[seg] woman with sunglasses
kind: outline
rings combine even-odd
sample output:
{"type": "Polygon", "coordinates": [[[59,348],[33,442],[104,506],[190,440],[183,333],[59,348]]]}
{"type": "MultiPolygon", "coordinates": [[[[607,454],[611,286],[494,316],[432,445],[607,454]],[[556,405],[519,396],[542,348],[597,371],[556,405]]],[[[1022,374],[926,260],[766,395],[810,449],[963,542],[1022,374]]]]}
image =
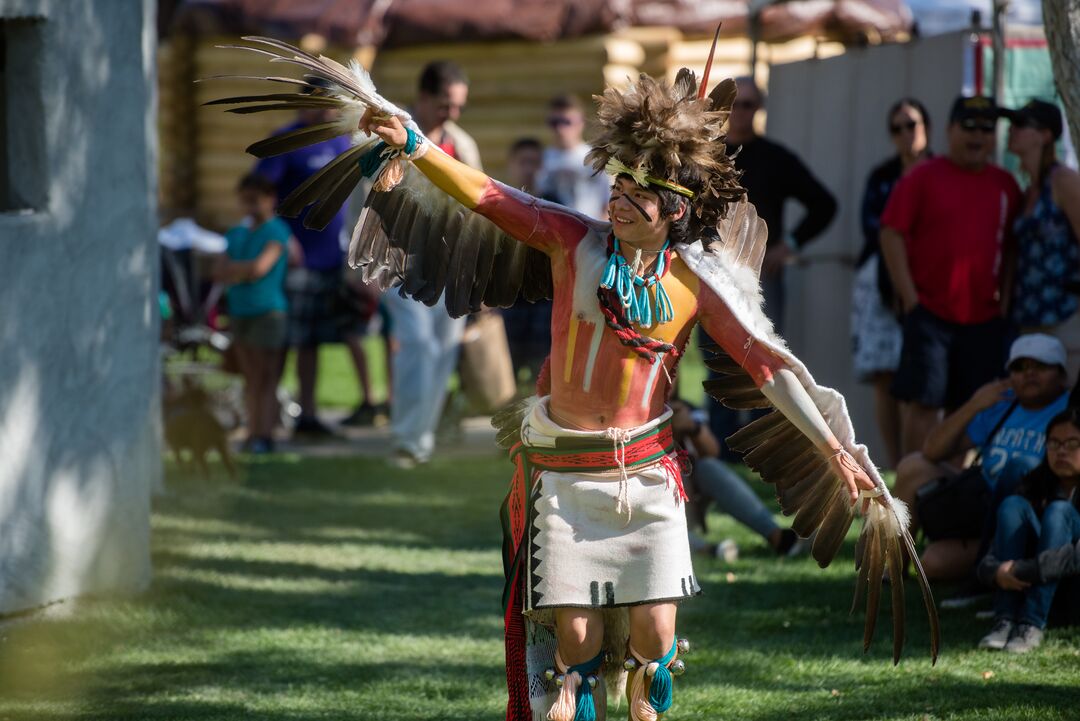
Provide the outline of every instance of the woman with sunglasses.
{"type": "Polygon", "coordinates": [[[854,369],[858,379],[874,385],[876,417],[879,430],[885,444],[889,466],[894,468],[900,459],[900,411],[898,403],[890,391],[893,375],[899,363],[902,338],[902,331],[893,311],[894,297],[892,286],[880,256],[880,218],[891,192],[899,179],[920,160],[930,155],[928,141],[930,121],[925,107],[916,99],[905,97],[893,104],[887,115],[888,131],[896,152],[893,156],[873,169],[868,177],[862,201],[861,220],[864,237],[864,244],[858,260],[853,292],[851,325],[854,369]]]}
{"type": "Polygon", "coordinates": [[[1080,365],[1080,303],[1076,295],[1080,281],[1080,174],[1058,163],[1055,146],[1063,131],[1062,114],[1055,104],[1036,99],[1017,110],[1005,110],[1001,113],[1011,121],[1008,139],[1008,150],[1019,158],[1023,170],[1030,180],[1024,195],[1023,211],[1014,224],[1016,251],[1010,310],[1011,320],[1025,332],[1045,332],[1060,338],[1067,350],[1069,375],[1074,381],[1080,365]]]}
{"type": "Polygon", "coordinates": [[[1080,622],[1080,494],[1076,490],[1080,480],[1080,408],[1070,407],[1053,418],[1047,426],[1046,455],[1042,463],[1024,478],[1019,493],[1005,499],[999,507],[993,545],[978,567],[978,574],[983,583],[997,588],[994,597],[995,622],[993,628],[978,644],[982,648],[1024,653],[1040,645],[1048,618],[1066,624],[1080,622]]]}

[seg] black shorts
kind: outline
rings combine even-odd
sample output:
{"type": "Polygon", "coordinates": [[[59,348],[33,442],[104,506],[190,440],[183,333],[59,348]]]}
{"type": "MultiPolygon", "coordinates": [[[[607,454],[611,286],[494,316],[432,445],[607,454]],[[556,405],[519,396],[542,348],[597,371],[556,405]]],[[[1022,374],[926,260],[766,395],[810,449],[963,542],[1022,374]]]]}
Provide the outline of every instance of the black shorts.
{"type": "Polygon", "coordinates": [[[361,334],[359,320],[346,299],[343,275],[341,269],[325,270],[316,270],[305,268],[291,268],[287,274],[285,286],[289,307],[287,342],[288,347],[309,348],[324,344],[341,342],[349,334],[361,334]]]}
{"type": "Polygon", "coordinates": [[[900,362],[891,387],[892,394],[899,400],[952,411],[968,400],[980,386],[1005,374],[1004,365],[1011,334],[1005,321],[1000,318],[977,324],[955,324],[942,319],[918,304],[904,319],[900,362]]]}

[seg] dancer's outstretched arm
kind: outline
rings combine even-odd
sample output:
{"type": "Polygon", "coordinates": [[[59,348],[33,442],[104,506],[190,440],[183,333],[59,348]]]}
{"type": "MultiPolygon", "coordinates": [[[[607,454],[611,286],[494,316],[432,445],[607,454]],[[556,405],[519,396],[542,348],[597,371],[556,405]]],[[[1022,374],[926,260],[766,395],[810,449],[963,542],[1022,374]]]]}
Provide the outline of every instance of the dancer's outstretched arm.
{"type": "MultiPolygon", "coordinates": [[[[580,217],[567,209],[552,210],[551,203],[540,208],[540,200],[496,182],[484,173],[456,160],[437,148],[430,148],[413,160],[413,164],[437,187],[468,208],[486,217],[515,239],[549,254],[578,240],[585,234],[587,227],[580,217]]],[[[359,128],[378,137],[393,148],[404,148],[408,139],[408,132],[400,118],[393,116],[379,116],[369,109],[360,120],[359,128]]]]}
{"type": "Polygon", "coordinates": [[[791,422],[814,446],[827,459],[832,470],[845,483],[852,505],[857,501],[861,490],[874,491],[876,485],[863,468],[849,456],[828,425],[817,406],[784,360],[755,341],[752,334],[740,323],[721,298],[705,290],[701,302],[701,322],[706,331],[746,372],[765,398],[791,422]]]}

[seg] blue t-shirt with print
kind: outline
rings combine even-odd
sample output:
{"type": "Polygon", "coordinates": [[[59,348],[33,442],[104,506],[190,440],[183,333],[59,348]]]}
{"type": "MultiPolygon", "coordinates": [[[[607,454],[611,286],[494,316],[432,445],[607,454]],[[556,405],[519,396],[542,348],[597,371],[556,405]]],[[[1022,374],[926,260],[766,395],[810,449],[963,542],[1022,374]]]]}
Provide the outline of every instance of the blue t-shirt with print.
{"type": "MultiPolygon", "coordinates": [[[[1001,480],[1013,483],[1040,463],[1043,459],[1047,425],[1051,419],[1066,408],[1068,395],[1066,391],[1052,403],[1041,409],[1029,410],[1017,405],[983,452],[982,461],[984,472],[991,489],[1001,480]]],[[[1008,397],[976,415],[967,428],[967,435],[976,448],[981,448],[987,443],[989,434],[1008,410],[1016,397],[1010,390],[1008,397]]]]}
{"type": "Polygon", "coordinates": [[[237,283],[228,288],[227,297],[230,314],[237,317],[252,317],[275,311],[284,312],[287,308],[284,284],[287,262],[287,243],[291,233],[289,226],[280,219],[275,217],[255,228],[242,224],[231,228],[226,234],[228,258],[237,261],[251,261],[258,257],[268,243],[281,243],[282,251],[277,261],[268,273],[255,281],[237,283]]]}

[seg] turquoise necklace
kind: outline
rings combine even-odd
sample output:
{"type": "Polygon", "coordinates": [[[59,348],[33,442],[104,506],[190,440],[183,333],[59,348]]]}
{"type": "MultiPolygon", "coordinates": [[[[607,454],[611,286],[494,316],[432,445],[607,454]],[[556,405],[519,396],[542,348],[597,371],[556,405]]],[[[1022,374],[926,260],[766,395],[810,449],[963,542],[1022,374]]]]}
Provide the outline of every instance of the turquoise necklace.
{"type": "Polygon", "coordinates": [[[646,327],[670,322],[674,317],[672,304],[660,280],[666,271],[669,263],[669,240],[665,240],[658,259],[655,273],[643,276],[636,273],[640,263],[640,250],[633,268],[620,253],[620,241],[613,236],[613,248],[603,272],[600,288],[614,291],[626,313],[627,321],[646,327]],[[649,289],[655,286],[655,301],[650,296],[649,289]]]}

